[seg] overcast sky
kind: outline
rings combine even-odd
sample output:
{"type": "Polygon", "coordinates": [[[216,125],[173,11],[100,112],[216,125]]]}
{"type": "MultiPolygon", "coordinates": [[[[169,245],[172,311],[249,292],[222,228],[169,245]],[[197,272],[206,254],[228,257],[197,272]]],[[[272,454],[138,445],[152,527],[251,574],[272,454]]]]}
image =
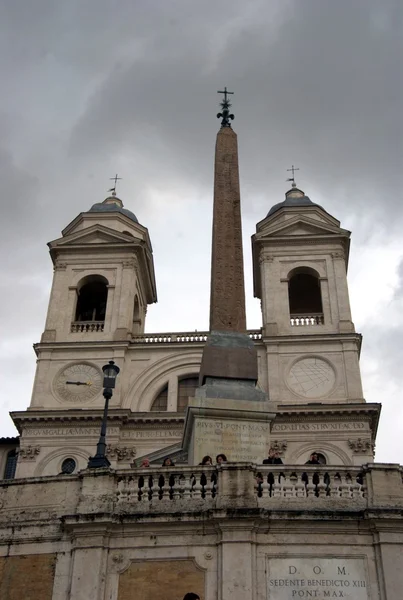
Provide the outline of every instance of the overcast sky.
{"type": "Polygon", "coordinates": [[[376,460],[403,463],[403,210],[401,177],[403,162],[403,5],[401,0],[208,0],[70,0],[64,3],[51,0],[0,0],[0,66],[2,87],[0,109],[1,253],[2,259],[0,331],[1,368],[0,373],[0,435],[15,435],[8,411],[25,409],[29,403],[35,366],[33,346],[42,333],[53,269],[46,246],[76,215],[103,200],[116,171],[123,177],[117,193],[148,229],[153,243],[159,302],[148,310],[147,331],[208,329],[213,163],[219,97],[216,92],[226,85],[233,92],[234,129],[238,133],[246,272],[248,328],[261,327],[259,304],[252,294],[250,235],[272,205],[284,199],[286,171],[293,163],[300,168],[297,184],[353,233],[349,273],[353,320],[364,337],[361,365],[366,400],[383,404],[376,460]]]}

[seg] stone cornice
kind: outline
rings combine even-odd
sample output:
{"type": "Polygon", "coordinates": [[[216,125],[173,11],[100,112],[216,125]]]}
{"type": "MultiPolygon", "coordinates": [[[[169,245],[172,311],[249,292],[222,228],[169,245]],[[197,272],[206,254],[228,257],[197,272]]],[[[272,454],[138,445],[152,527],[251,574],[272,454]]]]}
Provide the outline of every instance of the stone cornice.
{"type": "Polygon", "coordinates": [[[360,420],[364,419],[369,421],[371,430],[372,440],[374,443],[379,422],[381,408],[381,404],[377,403],[367,403],[366,402],[353,404],[324,404],[298,405],[290,405],[278,404],[277,409],[276,418],[274,423],[288,423],[305,421],[309,418],[310,422],[321,421],[324,417],[327,422],[334,422],[346,417],[350,420],[360,420]]]}
{"type": "MultiPolygon", "coordinates": [[[[50,423],[64,426],[68,423],[82,423],[83,425],[90,422],[99,424],[102,421],[103,409],[79,410],[50,410],[36,410],[12,412],[10,414],[19,432],[27,425],[34,424],[36,428],[44,427],[48,427],[50,423]]],[[[156,426],[160,429],[166,426],[182,426],[184,422],[184,415],[176,413],[156,413],[151,412],[143,413],[133,413],[129,410],[121,409],[110,409],[108,416],[108,423],[116,423],[128,429],[139,425],[151,427],[156,426]]]]}

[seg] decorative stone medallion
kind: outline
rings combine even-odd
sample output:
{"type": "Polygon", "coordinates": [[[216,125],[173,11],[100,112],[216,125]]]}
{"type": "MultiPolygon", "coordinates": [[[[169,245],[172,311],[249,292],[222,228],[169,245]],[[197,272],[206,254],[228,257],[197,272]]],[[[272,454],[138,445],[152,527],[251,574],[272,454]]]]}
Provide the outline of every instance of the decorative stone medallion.
{"type": "Polygon", "coordinates": [[[96,367],[90,364],[84,363],[77,363],[66,366],[62,369],[55,378],[53,388],[55,393],[61,400],[76,403],[81,403],[90,401],[98,395],[102,388],[102,375],[100,370],[96,367]]]}
{"type": "Polygon", "coordinates": [[[319,398],[328,395],[332,390],[335,384],[336,379],[335,372],[331,365],[326,361],[317,357],[307,357],[301,359],[294,363],[289,372],[287,382],[290,389],[297,395],[307,398],[319,398]]]}

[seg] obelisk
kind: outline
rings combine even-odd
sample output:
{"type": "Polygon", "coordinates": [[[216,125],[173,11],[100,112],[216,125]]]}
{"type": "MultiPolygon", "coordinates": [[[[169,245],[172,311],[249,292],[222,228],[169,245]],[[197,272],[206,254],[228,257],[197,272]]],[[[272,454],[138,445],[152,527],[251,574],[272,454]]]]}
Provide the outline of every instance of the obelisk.
{"type": "Polygon", "coordinates": [[[194,397],[189,399],[182,441],[183,450],[187,451],[189,464],[199,464],[203,456],[224,453],[229,462],[261,462],[267,455],[270,445],[270,430],[274,415],[274,407],[268,402],[266,394],[256,386],[258,375],[256,347],[246,331],[245,300],[237,137],[230,124],[234,117],[230,112],[229,92],[225,89],[221,112],[217,115],[221,120],[221,127],[217,135],[215,156],[213,226],[212,246],[210,332],[203,350],[199,384],[194,397]]]}
{"type": "Polygon", "coordinates": [[[217,135],[215,152],[214,193],[210,302],[210,333],[203,352],[198,396],[252,400],[265,400],[265,395],[255,387],[258,378],[257,365],[257,354],[253,342],[246,333],[245,297],[239,176],[237,136],[230,125],[235,116],[230,113],[229,91],[225,88],[221,106],[222,110],[217,116],[221,121],[221,127],[217,135]]]}

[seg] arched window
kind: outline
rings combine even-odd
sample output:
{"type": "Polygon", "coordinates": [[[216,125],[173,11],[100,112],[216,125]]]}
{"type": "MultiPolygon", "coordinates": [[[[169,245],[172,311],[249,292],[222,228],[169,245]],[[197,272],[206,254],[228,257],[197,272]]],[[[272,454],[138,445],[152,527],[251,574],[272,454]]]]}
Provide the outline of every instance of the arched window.
{"type": "Polygon", "coordinates": [[[13,449],[8,452],[6,462],[4,473],[4,479],[14,479],[16,470],[18,455],[17,449],[13,449]]]}
{"type": "Polygon", "coordinates": [[[289,298],[290,316],[323,316],[323,311],[320,284],[318,273],[309,267],[300,267],[292,271],[289,275],[289,288],[288,286],[289,298]]]}
{"type": "Polygon", "coordinates": [[[151,407],[151,411],[156,412],[167,411],[168,389],[168,385],[166,385],[160,392],[155,399],[151,407]]]}
{"type": "Polygon", "coordinates": [[[78,296],[76,310],[75,321],[105,321],[106,308],[108,291],[108,282],[105,278],[99,275],[91,275],[82,280],[78,288],[78,296]]]}
{"type": "Polygon", "coordinates": [[[178,391],[177,412],[183,412],[187,409],[188,401],[189,397],[194,397],[196,388],[199,386],[199,376],[197,375],[182,377],[178,382],[178,391]]]}

